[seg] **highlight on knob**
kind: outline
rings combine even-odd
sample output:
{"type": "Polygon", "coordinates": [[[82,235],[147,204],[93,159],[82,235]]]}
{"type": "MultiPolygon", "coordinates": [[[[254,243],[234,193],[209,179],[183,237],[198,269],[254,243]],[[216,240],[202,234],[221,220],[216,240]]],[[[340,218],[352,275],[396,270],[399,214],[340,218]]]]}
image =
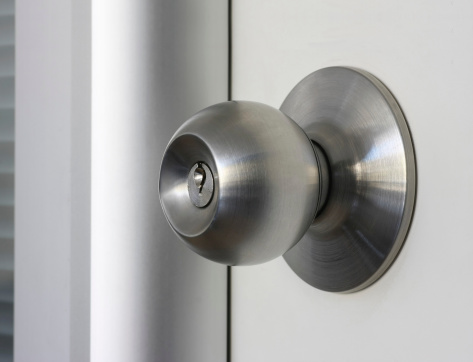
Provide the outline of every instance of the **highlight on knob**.
{"type": "Polygon", "coordinates": [[[320,180],[317,160],[310,140],[296,123],[279,110],[256,102],[234,101],[221,103],[204,109],[192,117],[175,133],[165,152],[162,163],[159,188],[162,206],[169,223],[178,236],[195,252],[211,260],[228,265],[245,265],[256,264],[271,260],[282,255],[299,241],[311,224],[315,216],[320,192],[320,180]]]}

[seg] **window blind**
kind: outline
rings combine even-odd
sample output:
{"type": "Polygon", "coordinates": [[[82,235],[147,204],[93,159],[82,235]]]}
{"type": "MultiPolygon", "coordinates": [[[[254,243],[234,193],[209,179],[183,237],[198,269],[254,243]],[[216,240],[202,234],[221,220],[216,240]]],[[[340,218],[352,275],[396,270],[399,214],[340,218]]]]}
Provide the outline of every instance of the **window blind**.
{"type": "Polygon", "coordinates": [[[0,362],[7,361],[13,361],[13,309],[14,301],[13,297],[14,265],[14,150],[15,104],[14,100],[15,90],[15,27],[14,0],[0,0],[0,362]]]}

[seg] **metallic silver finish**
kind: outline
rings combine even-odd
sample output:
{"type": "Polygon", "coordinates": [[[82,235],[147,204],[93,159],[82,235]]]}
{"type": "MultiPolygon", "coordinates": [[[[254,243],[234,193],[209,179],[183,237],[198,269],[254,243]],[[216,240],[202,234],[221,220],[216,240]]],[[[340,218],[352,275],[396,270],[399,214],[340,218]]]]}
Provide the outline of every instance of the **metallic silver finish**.
{"type": "Polygon", "coordinates": [[[414,151],[407,125],[397,102],[383,84],[369,73],[351,68],[335,67],[320,70],[308,76],[295,87],[281,106],[281,111],[255,102],[224,102],[205,109],[188,120],[174,135],[167,148],[163,159],[159,186],[162,205],[170,225],[192,250],[209,259],[229,265],[244,265],[261,263],[283,255],[290,266],[303,280],[322,290],[337,292],[353,292],[364,288],[378,279],[394,260],[405,239],[413,212],[416,188],[414,151]]]}
{"type": "Polygon", "coordinates": [[[188,175],[188,190],[189,196],[193,204],[197,207],[201,208],[207,206],[210,202],[212,198],[214,189],[214,179],[211,171],[205,163],[201,162],[197,162],[191,169],[188,175]]]}
{"type": "Polygon", "coordinates": [[[319,172],[319,178],[320,190],[316,208],[317,210],[315,217],[317,217],[323,209],[327,199],[330,183],[330,171],[327,159],[324,152],[316,142],[312,141],[312,146],[313,146],[319,172]]]}
{"type": "Polygon", "coordinates": [[[324,208],[298,244],[283,256],[289,265],[301,278],[314,287],[332,292],[352,292],[363,289],[377,280],[389,267],[398,253],[406,237],[413,212],[416,189],[416,172],[413,146],[406,122],[396,100],[383,84],[369,73],[352,68],[335,67],[323,69],[313,73],[300,82],[290,93],[281,107],[282,111],[297,122],[311,139],[321,147],[327,157],[330,168],[330,192],[324,208]]]}
{"type": "Polygon", "coordinates": [[[178,235],[192,250],[209,259],[229,265],[245,265],[262,263],[282,255],[299,241],[313,221],[321,190],[319,168],[312,144],[300,127],[280,111],[260,103],[235,101],[221,103],[202,110],[186,122],[174,135],[165,152],[161,168],[159,187],[162,207],[171,226],[178,235]],[[207,165],[212,172],[214,183],[213,196],[206,207],[196,208],[189,196],[188,186],[195,182],[192,170],[198,162],[207,165]]]}

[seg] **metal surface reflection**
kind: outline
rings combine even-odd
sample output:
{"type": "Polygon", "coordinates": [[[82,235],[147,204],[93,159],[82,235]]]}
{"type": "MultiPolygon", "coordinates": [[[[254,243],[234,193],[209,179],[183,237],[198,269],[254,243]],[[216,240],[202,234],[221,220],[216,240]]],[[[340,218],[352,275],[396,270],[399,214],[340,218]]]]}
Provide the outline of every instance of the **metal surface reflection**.
{"type": "Polygon", "coordinates": [[[314,219],[319,198],[319,169],[312,144],[299,126],[277,109],[254,102],[224,102],[205,109],[191,118],[176,132],[165,153],[161,169],[160,186],[161,203],[170,224],[183,241],[193,250],[206,258],[229,265],[245,265],[262,263],[282,255],[299,241],[314,219]],[[212,172],[215,184],[211,200],[203,208],[183,190],[188,185],[189,171],[199,162],[205,163],[212,172]]]}
{"type": "Polygon", "coordinates": [[[331,170],[331,190],[324,211],[314,222],[301,241],[284,256],[291,268],[305,281],[320,289],[337,292],[350,292],[362,289],[374,282],[385,272],[399,251],[406,236],[413,212],[415,193],[415,163],[412,143],[405,119],[395,99],[383,84],[369,73],[355,69],[335,67],[320,70],[310,75],[299,83],[288,96],[281,107],[282,111],[296,121],[304,130],[308,136],[319,144],[326,153],[331,170]]]}
{"type": "Polygon", "coordinates": [[[359,290],[376,281],[387,269],[398,253],[405,239],[413,212],[415,195],[415,163],[412,143],[405,119],[394,98],[384,85],[369,73],[351,68],[333,67],[315,72],[300,82],[289,95],[279,110],[254,102],[224,102],[205,109],[188,120],[176,133],[169,143],[162,162],[159,188],[163,209],[172,228],[191,249],[209,259],[229,265],[258,264],[283,255],[291,267],[300,277],[313,286],[327,291],[348,292],[359,290]]]}

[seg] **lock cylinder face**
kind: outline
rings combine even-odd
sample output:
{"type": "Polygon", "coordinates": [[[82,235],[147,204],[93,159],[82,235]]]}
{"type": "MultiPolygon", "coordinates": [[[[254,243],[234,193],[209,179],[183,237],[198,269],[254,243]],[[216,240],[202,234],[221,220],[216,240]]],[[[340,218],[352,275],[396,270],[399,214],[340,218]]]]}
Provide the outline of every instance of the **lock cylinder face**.
{"type": "Polygon", "coordinates": [[[279,110],[256,102],[223,102],[203,110],[192,117],[178,130],[168,145],[162,162],[159,188],[163,209],[170,224],[177,234],[192,250],[209,259],[228,265],[251,265],[271,260],[283,254],[298,242],[313,222],[320,197],[320,179],[318,162],[311,142],[299,126],[279,110]]]}
{"type": "Polygon", "coordinates": [[[214,180],[213,175],[209,167],[203,162],[197,162],[191,169],[188,176],[188,190],[189,196],[193,204],[197,207],[202,208],[207,206],[210,202],[212,198],[214,189],[214,180]]]}

